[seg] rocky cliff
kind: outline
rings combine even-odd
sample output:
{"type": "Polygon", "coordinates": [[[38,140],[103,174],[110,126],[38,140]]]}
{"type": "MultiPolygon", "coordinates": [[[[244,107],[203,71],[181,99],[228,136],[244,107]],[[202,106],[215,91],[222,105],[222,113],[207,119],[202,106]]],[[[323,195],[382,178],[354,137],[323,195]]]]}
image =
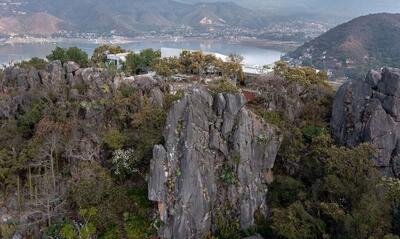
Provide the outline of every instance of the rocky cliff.
{"type": "Polygon", "coordinates": [[[239,224],[241,229],[246,229],[254,224],[254,216],[257,212],[265,213],[267,208],[266,195],[268,191],[268,184],[272,179],[272,170],[281,139],[276,127],[266,123],[245,107],[245,101],[242,95],[225,93],[212,96],[207,90],[200,88],[191,88],[186,92],[185,96],[174,104],[168,115],[164,134],[165,144],[154,146],[149,179],[149,199],[157,202],[161,219],[164,223],[160,231],[160,236],[164,238],[202,238],[212,232],[219,229],[221,218],[230,220],[239,224]]]}
{"type": "Polygon", "coordinates": [[[381,168],[384,174],[399,177],[400,175],[400,69],[389,68],[385,68],[381,71],[370,71],[364,81],[352,81],[343,85],[338,91],[334,101],[331,127],[334,138],[342,145],[353,146],[365,142],[372,143],[378,151],[377,155],[375,159],[376,166],[381,168]]]}

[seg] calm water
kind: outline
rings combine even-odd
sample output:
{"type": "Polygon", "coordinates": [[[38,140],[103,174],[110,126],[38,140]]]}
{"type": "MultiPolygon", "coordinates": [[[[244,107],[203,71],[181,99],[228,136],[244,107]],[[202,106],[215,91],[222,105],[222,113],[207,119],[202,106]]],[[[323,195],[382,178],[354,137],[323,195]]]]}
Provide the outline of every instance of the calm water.
{"type": "MultiPolygon", "coordinates": [[[[270,64],[280,59],[282,52],[274,50],[265,49],[251,46],[231,43],[211,41],[190,41],[166,42],[148,41],[146,42],[139,42],[123,44],[120,44],[123,48],[136,51],[147,48],[159,49],[162,47],[178,48],[183,49],[208,51],[228,55],[232,53],[241,54],[244,58],[245,64],[256,65],[263,65],[270,64]]],[[[29,59],[33,57],[41,57],[43,58],[51,52],[56,46],[65,47],[76,46],[86,51],[90,56],[98,44],[92,43],[72,43],[64,42],[66,43],[20,44],[8,45],[0,46],[0,64],[6,64],[12,62],[29,59]]]]}

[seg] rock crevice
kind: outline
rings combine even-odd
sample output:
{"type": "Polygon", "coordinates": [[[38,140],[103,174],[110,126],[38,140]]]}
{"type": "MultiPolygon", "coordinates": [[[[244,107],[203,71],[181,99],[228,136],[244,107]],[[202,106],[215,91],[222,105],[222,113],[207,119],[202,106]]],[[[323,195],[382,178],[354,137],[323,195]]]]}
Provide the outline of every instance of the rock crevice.
{"type": "Polygon", "coordinates": [[[160,231],[160,236],[164,238],[202,238],[208,233],[216,229],[215,221],[218,213],[234,213],[242,229],[246,229],[254,224],[254,214],[258,209],[261,213],[266,211],[267,176],[274,164],[275,159],[281,140],[276,127],[266,123],[246,108],[243,96],[236,94],[220,94],[213,96],[205,89],[194,87],[189,89],[182,99],[174,103],[168,115],[164,135],[166,144],[154,146],[149,179],[149,199],[158,202],[161,220],[164,224],[160,231]]]}

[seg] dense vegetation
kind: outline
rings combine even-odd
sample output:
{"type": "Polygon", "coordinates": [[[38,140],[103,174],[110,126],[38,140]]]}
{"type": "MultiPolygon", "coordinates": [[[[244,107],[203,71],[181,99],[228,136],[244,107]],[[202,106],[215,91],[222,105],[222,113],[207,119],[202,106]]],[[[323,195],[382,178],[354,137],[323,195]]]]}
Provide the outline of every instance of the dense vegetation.
{"type": "MultiPolygon", "coordinates": [[[[151,224],[156,222],[154,212],[154,205],[147,200],[147,189],[145,179],[153,145],[162,142],[162,134],[167,108],[151,103],[146,92],[128,85],[122,85],[116,88],[109,75],[100,75],[100,85],[92,84],[69,86],[67,82],[54,82],[48,88],[46,85],[33,87],[26,92],[16,87],[13,82],[4,82],[2,78],[0,99],[3,105],[8,104],[9,91],[26,100],[26,105],[10,118],[1,116],[0,129],[0,201],[10,199],[14,201],[19,212],[18,217],[21,221],[0,222],[0,238],[11,238],[16,228],[24,223],[24,216],[35,217],[36,225],[41,229],[45,228],[41,234],[46,238],[145,238],[156,234],[155,227],[151,224]],[[71,97],[72,90],[78,93],[75,97],[71,97]]],[[[21,63],[21,67],[37,66],[38,59],[21,63]]],[[[57,56],[64,57],[64,51],[56,49],[49,58],[57,56]]],[[[38,235],[38,227],[32,227],[31,234],[26,237],[38,235]]]]}
{"type": "MultiPolygon", "coordinates": [[[[172,96],[163,84],[156,86],[163,91],[165,101],[162,106],[151,100],[151,80],[144,78],[142,87],[125,84],[116,86],[113,81],[114,75],[101,72],[98,79],[90,84],[69,85],[65,82],[55,82],[49,86],[44,85],[30,88],[25,92],[16,87],[17,81],[6,82],[1,71],[0,102],[4,105],[11,104],[7,99],[17,96],[24,98],[27,103],[18,109],[15,114],[8,117],[0,115],[0,202],[12,198],[21,221],[25,218],[35,218],[36,226],[29,227],[30,235],[41,235],[45,238],[85,239],[94,238],[114,239],[121,238],[137,239],[156,237],[159,224],[156,206],[147,199],[146,178],[154,144],[162,143],[166,115],[173,101],[182,97],[183,92],[179,91],[172,96]]],[[[400,181],[393,178],[382,178],[370,159],[376,151],[368,144],[352,148],[337,147],[329,135],[329,124],[333,92],[326,80],[328,74],[306,67],[293,69],[281,61],[276,65],[274,74],[254,80],[246,87],[260,90],[261,94],[247,106],[267,122],[276,125],[283,136],[283,140],[274,169],[274,181],[269,185],[268,200],[270,209],[266,217],[261,213],[255,215],[256,227],[241,232],[238,223],[222,212],[216,223],[216,231],[206,238],[228,239],[260,233],[266,238],[379,238],[394,239],[400,236],[400,181]]],[[[210,91],[214,94],[224,92],[237,93],[240,89],[226,79],[243,79],[238,56],[232,56],[230,61],[223,63],[214,57],[205,55],[200,52],[184,52],[180,58],[161,59],[156,51],[146,50],[139,54],[131,53],[123,70],[135,75],[143,67],[154,68],[163,79],[177,73],[190,74],[200,79],[209,74],[220,77],[220,81],[209,84],[210,91]]],[[[74,60],[84,65],[105,65],[104,53],[109,52],[124,52],[119,48],[103,47],[97,50],[91,60],[78,49],[57,49],[47,58],[64,62],[74,60]]],[[[16,220],[6,223],[0,222],[0,238],[11,238],[20,222],[16,220]]],[[[36,58],[19,64],[22,69],[28,69],[32,66],[42,69],[46,67],[44,61],[36,58]]],[[[237,180],[232,170],[225,168],[221,178],[228,184],[237,180]]]]}
{"type": "Polygon", "coordinates": [[[313,70],[309,68],[289,68],[285,63],[278,63],[275,69],[276,75],[280,75],[294,84],[307,84],[309,99],[303,98],[305,106],[300,115],[293,120],[287,119],[284,110],[278,112],[258,111],[266,120],[279,126],[284,138],[274,169],[275,176],[268,197],[268,202],[271,209],[267,218],[257,217],[258,222],[257,231],[267,238],[398,238],[399,208],[400,180],[382,178],[371,159],[376,151],[372,146],[365,144],[352,148],[336,147],[329,133],[329,124],[332,93],[320,95],[328,86],[324,83],[326,76],[320,76],[313,70]]]}
{"type": "Polygon", "coordinates": [[[69,61],[72,61],[77,63],[81,66],[86,68],[89,64],[88,54],[82,50],[76,47],[71,47],[67,49],[66,49],[59,47],[55,47],[57,48],[53,50],[51,54],[46,57],[50,61],[60,60],[62,62],[60,63],[65,63],[69,61]]]}

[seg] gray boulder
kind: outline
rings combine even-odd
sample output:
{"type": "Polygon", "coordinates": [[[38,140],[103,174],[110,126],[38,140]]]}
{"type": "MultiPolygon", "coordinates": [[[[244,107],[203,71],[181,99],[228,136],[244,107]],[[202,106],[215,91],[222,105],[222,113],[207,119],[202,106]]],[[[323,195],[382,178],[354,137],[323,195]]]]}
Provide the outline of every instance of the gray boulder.
{"type": "Polygon", "coordinates": [[[149,98],[151,103],[157,106],[162,107],[164,106],[164,95],[160,88],[158,87],[154,87],[156,88],[151,89],[150,94],[150,98],[149,98]]]}
{"type": "Polygon", "coordinates": [[[151,162],[149,180],[149,199],[158,202],[161,219],[164,223],[159,232],[161,238],[202,238],[209,232],[215,230],[215,221],[218,216],[227,217],[233,215],[240,223],[241,229],[246,229],[254,225],[254,215],[257,210],[265,214],[267,208],[266,195],[268,190],[267,177],[274,164],[276,155],[281,142],[281,137],[277,132],[277,128],[266,123],[245,107],[245,101],[241,95],[225,94],[220,94],[214,97],[205,89],[193,87],[188,90],[182,99],[174,103],[168,115],[164,134],[165,145],[155,145],[151,162]]]}
{"type": "Polygon", "coordinates": [[[339,89],[334,100],[331,127],[333,136],[338,143],[348,146],[354,146],[365,142],[373,144],[379,152],[374,159],[375,165],[380,168],[383,174],[390,176],[400,176],[400,172],[399,168],[400,162],[400,80],[400,70],[392,68],[384,68],[381,72],[373,71],[369,72],[364,81],[352,81],[345,84],[339,89]]]}
{"type": "Polygon", "coordinates": [[[138,75],[140,76],[135,76],[134,79],[132,86],[145,92],[148,92],[158,85],[158,82],[153,77],[145,75],[138,75]]]}
{"type": "Polygon", "coordinates": [[[73,73],[79,69],[80,68],[79,64],[76,63],[71,61],[66,62],[68,63],[64,63],[64,68],[67,74],[68,73],[73,73]]]}
{"type": "Polygon", "coordinates": [[[65,82],[65,74],[64,70],[60,61],[52,61],[48,66],[49,77],[50,81],[49,83],[52,84],[57,83],[61,83],[65,82]]]}

